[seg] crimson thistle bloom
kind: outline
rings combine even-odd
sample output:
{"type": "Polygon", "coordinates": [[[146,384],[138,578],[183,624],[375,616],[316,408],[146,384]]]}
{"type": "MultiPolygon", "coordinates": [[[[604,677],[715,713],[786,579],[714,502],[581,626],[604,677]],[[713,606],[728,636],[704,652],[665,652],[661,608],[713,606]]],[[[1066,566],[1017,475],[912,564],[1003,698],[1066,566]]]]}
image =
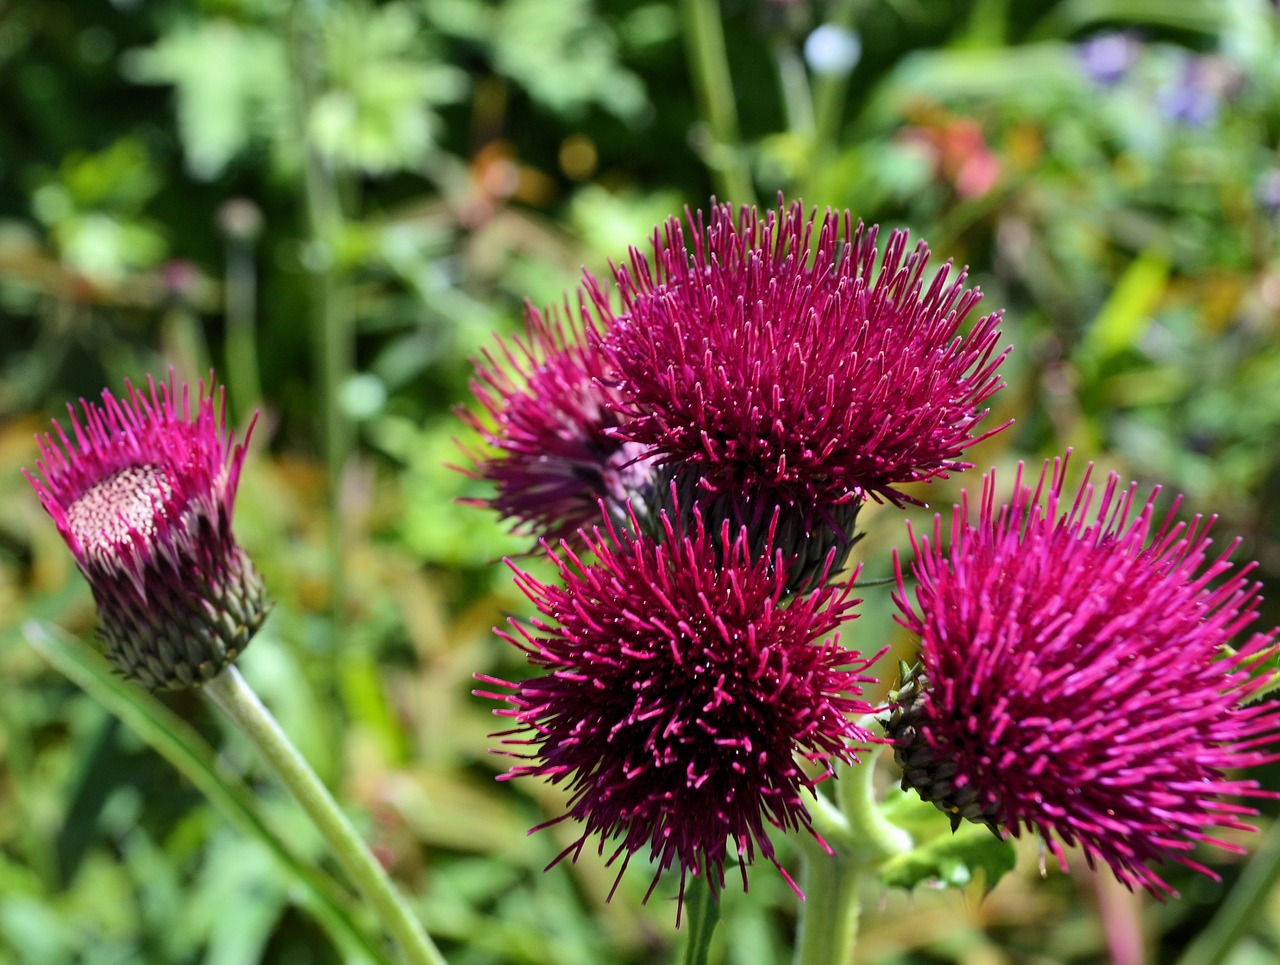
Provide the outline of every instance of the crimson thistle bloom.
{"type": "Polygon", "coordinates": [[[1254,634],[1235,652],[1226,643],[1257,617],[1258,587],[1245,581],[1251,566],[1234,569],[1227,559],[1238,543],[1211,557],[1208,521],[1175,522],[1175,507],[1157,524],[1154,490],[1144,503],[1112,473],[1099,495],[1086,479],[1076,496],[1063,495],[1066,458],[1047,463],[1034,489],[1024,485],[1020,467],[1011,504],[996,508],[994,472],[985,477],[978,520],[971,523],[967,499],[954,511],[950,549],[943,549],[940,517],[931,538],[911,535],[917,586],[912,604],[898,563],[899,622],[921,636],[921,673],[905,683],[887,729],[907,785],[948,813],[1018,835],[1024,827],[1038,833],[1066,869],[1061,844],[1081,846],[1091,868],[1100,858],[1126,886],[1141,885],[1160,898],[1175,892],[1148,863],[1175,862],[1214,876],[1191,856],[1198,841],[1241,850],[1212,836],[1212,827],[1253,830],[1241,818],[1257,812],[1231,798],[1276,796],[1249,779],[1228,777],[1227,772],[1275,760],[1280,711],[1274,703],[1248,703],[1267,684],[1268,675],[1250,672],[1276,652],[1276,631],[1254,634]]]}
{"type": "Polygon", "coordinates": [[[712,539],[695,511],[691,530],[680,533],[663,514],[663,541],[613,526],[581,535],[595,562],[585,563],[567,546],[547,550],[564,586],[545,584],[511,564],[518,584],[545,618],[499,633],[546,673],[518,684],[478,675],[512,693],[476,692],[512,705],[494,712],[517,723],[503,742],[526,750],[507,752],[524,760],[503,777],[542,776],[570,791],[567,811],[540,828],[571,818],[584,824],[581,837],[551,863],[579,854],[589,838],[599,835],[599,853],[614,844],[610,862],[620,859],[619,881],[633,855],[646,849],[657,868],[649,894],[664,871],[679,865],[682,899],[686,875],[704,876],[715,892],[724,886],[724,862],[737,859],[746,886],[746,866],[759,854],[778,865],[765,826],[813,831],[800,791],[816,782],[802,771],[797,755],[831,770],[835,761],[851,762],[873,736],[846,716],[869,713],[872,706],[858,699],[871,660],[841,647],[833,632],[858,601],[849,598],[849,588],[820,587],[807,595],[787,597],[787,563],[781,553],[753,553],[744,532],[732,538],[726,522],[718,539],[712,539]]]}
{"type": "Polygon", "coordinates": [[[225,393],[198,383],[194,415],[188,385],[178,388],[171,373],[168,385],[148,378],[145,392],[126,381],[126,397],[119,399],[104,389],[101,407],[81,400],[79,416],[70,404],[72,439],[55,420],[53,435],[39,436],[38,477],[24,471],[89,582],[98,610],[107,656],[119,671],[153,689],[179,689],[199,684],[217,675],[241,653],[264,621],[268,608],[260,577],[231,534],[232,510],[247,441],[236,445],[225,427],[225,393]]]}
{"type": "MultiPolygon", "coordinates": [[[[999,312],[981,318],[964,337],[957,333],[982,294],[964,287],[965,271],[953,278],[949,261],[927,282],[928,248],[921,241],[909,253],[907,232],[891,232],[878,270],[877,227],[852,226],[850,216],[828,211],[819,226],[796,203],[765,215],[743,208],[736,219],[729,204],[713,207],[709,219],[686,212],[689,234],[676,218],[654,235],[652,260],[633,248],[628,263],[614,270],[622,308],[606,329],[590,331],[613,368],[626,419],[610,434],[646,447],[660,464],[674,468],[684,491],[692,488],[737,524],[767,525],[776,506],[800,515],[804,531],[826,525],[846,546],[856,506],[866,499],[914,502],[897,487],[970,467],[960,458],[965,449],[1003,426],[978,434],[987,401],[1004,383],[996,372],[1008,351],[997,352],[999,312]]],[[[587,288],[600,314],[610,311],[608,295],[589,278],[587,288]]]]}
{"type": "Polygon", "coordinates": [[[490,499],[468,501],[475,505],[490,506],[503,518],[516,519],[518,527],[549,540],[574,539],[577,531],[595,521],[602,498],[614,514],[624,518],[628,498],[643,501],[650,477],[642,447],[613,438],[610,433],[622,423],[618,399],[605,358],[583,337],[596,323],[584,309],[576,323],[566,303],[564,322],[526,305],[527,338],[484,352],[471,388],[489,417],[487,422],[462,409],[459,415],[490,445],[490,453],[471,453],[475,466],[468,474],[495,484],[496,494],[490,499]]]}

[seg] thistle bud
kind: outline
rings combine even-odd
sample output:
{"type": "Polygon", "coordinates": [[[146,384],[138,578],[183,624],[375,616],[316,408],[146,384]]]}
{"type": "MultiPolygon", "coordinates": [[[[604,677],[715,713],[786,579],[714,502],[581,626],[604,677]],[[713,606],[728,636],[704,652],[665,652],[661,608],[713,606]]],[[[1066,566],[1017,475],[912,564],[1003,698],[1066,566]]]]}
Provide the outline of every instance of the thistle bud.
{"type": "Polygon", "coordinates": [[[157,385],[149,376],[145,392],[126,381],[126,394],[120,400],[104,389],[100,407],[81,400],[79,415],[70,404],[72,439],[56,421],[53,432],[37,438],[40,452],[36,475],[24,471],[88,581],[96,602],[107,659],[124,675],[158,691],[195,687],[222,672],[244,649],[265,620],[269,607],[260,577],[231,534],[232,511],[247,440],[237,445],[227,430],[224,391],[198,383],[193,414],[189,386],[178,387],[171,372],[170,382],[157,385]]]}

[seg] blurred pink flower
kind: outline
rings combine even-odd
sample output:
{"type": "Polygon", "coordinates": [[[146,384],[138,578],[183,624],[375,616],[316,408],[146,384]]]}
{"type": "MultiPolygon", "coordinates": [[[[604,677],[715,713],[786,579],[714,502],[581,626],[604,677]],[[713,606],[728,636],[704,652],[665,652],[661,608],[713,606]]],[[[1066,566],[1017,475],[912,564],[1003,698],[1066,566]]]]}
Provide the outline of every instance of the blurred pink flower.
{"type": "Polygon", "coordinates": [[[948,118],[941,123],[914,126],[903,129],[900,136],[905,140],[922,148],[927,154],[935,169],[934,178],[950,183],[960,199],[972,199],[984,196],[998,183],[1001,172],[1000,160],[987,144],[981,127],[970,118],[948,118]]]}

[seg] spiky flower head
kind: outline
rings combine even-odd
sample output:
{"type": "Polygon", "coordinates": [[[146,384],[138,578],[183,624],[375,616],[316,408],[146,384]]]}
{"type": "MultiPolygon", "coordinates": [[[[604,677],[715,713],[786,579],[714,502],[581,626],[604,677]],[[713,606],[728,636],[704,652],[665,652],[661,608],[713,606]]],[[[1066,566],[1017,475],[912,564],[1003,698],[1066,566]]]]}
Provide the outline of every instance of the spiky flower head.
{"type": "Polygon", "coordinates": [[[226,430],[225,393],[201,382],[196,388],[193,411],[189,385],[178,386],[172,373],[169,382],[157,384],[149,377],[144,391],[127,382],[123,399],[104,389],[100,406],[81,400],[79,415],[70,404],[71,438],[55,420],[53,435],[37,436],[40,454],[36,475],[25,473],[89,582],[98,608],[107,655],[119,672],[154,689],[179,689],[199,684],[217,675],[241,653],[264,621],[268,607],[259,575],[234,539],[231,526],[233,506],[245,450],[226,430]]]}
{"type": "Polygon", "coordinates": [[[596,323],[584,309],[576,320],[567,303],[562,317],[526,306],[527,336],[483,353],[471,389],[489,417],[487,421],[463,409],[460,416],[483,437],[490,450],[471,454],[475,465],[468,474],[494,483],[494,497],[470,502],[490,507],[532,535],[550,540],[574,539],[577,531],[598,519],[598,504],[603,499],[613,514],[623,519],[628,499],[642,501],[652,479],[641,447],[613,437],[610,432],[621,424],[618,396],[604,356],[584,336],[596,323]]]}
{"type": "Polygon", "coordinates": [[[696,512],[690,530],[681,533],[665,515],[662,541],[609,524],[583,537],[594,560],[586,563],[567,547],[548,552],[563,585],[548,585],[513,566],[518,584],[544,617],[500,635],[523,650],[542,674],[520,683],[479,677],[512,693],[477,692],[512,705],[494,712],[516,722],[503,741],[523,760],[504,777],[541,776],[569,790],[568,810],[549,824],[569,818],[582,823],[582,835],[555,860],[578,854],[593,835],[619,865],[619,880],[634,853],[645,851],[658,868],[649,893],[662,873],[678,865],[682,892],[687,875],[704,876],[715,892],[723,886],[725,861],[738,861],[745,886],[747,865],[759,854],[777,864],[766,826],[813,831],[800,791],[815,782],[801,767],[802,758],[826,767],[853,760],[872,735],[849,718],[872,710],[859,696],[872,660],[840,646],[834,631],[856,603],[845,589],[822,586],[808,594],[788,597],[786,563],[781,553],[752,553],[745,534],[710,536],[696,512]]]}
{"type": "Polygon", "coordinates": [[[1126,886],[1141,885],[1162,898],[1173,890],[1150,864],[1173,862],[1213,875],[1192,856],[1200,841],[1239,851],[1213,836],[1213,828],[1250,829],[1241,819],[1257,812],[1234,798],[1275,796],[1234,771],[1277,759],[1280,711],[1275,703],[1249,701],[1268,681],[1257,664],[1276,653],[1276,632],[1254,633],[1234,652],[1226,645],[1257,617],[1258,589],[1228,559],[1236,544],[1211,555],[1210,520],[1176,521],[1177,500],[1162,521],[1156,516],[1154,491],[1144,502],[1113,473],[1098,493],[1086,478],[1076,495],[1063,494],[1066,458],[1047,463],[1033,489],[1018,471],[1012,502],[996,508],[994,472],[985,477],[977,521],[971,521],[967,499],[954,511],[950,548],[943,548],[940,518],[931,537],[913,535],[915,594],[910,597],[898,564],[899,622],[920,636],[921,674],[906,682],[888,729],[907,782],[946,812],[1019,835],[1024,828],[1038,833],[1066,868],[1061,845],[1081,846],[1090,866],[1101,859],[1126,886]]]}
{"type": "MultiPolygon", "coordinates": [[[[909,251],[906,231],[891,232],[878,268],[877,231],[829,209],[819,225],[797,203],[772,212],[714,206],[709,216],[687,213],[687,227],[673,217],[653,238],[651,259],[635,249],[614,274],[622,305],[611,325],[596,334],[615,374],[627,418],[612,435],[648,448],[660,463],[697,474],[700,490],[720,498],[800,508],[810,529],[824,523],[838,530],[837,508],[870,498],[900,504],[909,500],[897,487],[969,467],[960,457],[977,440],[987,400],[1004,384],[996,371],[1007,352],[997,352],[999,312],[980,318],[964,336],[959,330],[982,295],[947,263],[930,280],[926,271],[930,254],[922,241],[909,251]]],[[[587,286],[600,312],[608,310],[608,296],[598,284],[587,286]]]]}

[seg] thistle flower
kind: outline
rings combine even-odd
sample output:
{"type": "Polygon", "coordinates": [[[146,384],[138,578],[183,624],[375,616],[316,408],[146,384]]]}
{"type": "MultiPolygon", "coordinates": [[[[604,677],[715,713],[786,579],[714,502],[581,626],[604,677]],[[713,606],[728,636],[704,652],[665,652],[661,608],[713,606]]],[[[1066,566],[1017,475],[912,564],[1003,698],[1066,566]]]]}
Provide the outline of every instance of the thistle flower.
{"type": "MultiPolygon", "coordinates": [[[[999,312],[983,317],[965,337],[957,333],[981,292],[964,288],[965,272],[953,277],[949,262],[927,282],[928,248],[920,242],[909,253],[907,232],[891,232],[880,269],[876,270],[878,228],[851,227],[850,216],[828,212],[819,226],[796,204],[764,215],[743,208],[736,220],[728,204],[713,208],[709,220],[687,212],[689,239],[677,218],[654,236],[652,261],[637,250],[615,272],[622,308],[606,330],[589,332],[611,364],[625,418],[610,435],[646,447],[659,464],[697,475],[697,487],[709,497],[799,509],[808,531],[826,526],[841,534],[838,509],[870,498],[900,504],[913,501],[896,487],[970,467],[960,457],[966,448],[1003,426],[977,434],[986,401],[1004,384],[996,372],[1007,351],[997,353],[999,312]]],[[[598,283],[588,280],[588,292],[600,311],[609,311],[608,298],[598,283]]],[[[735,529],[754,513],[743,508],[730,517],[735,529]]]]}
{"type": "Polygon", "coordinates": [[[463,409],[459,414],[491,447],[492,453],[472,454],[475,466],[468,474],[494,483],[497,495],[488,500],[468,500],[475,505],[490,506],[503,518],[515,519],[522,529],[547,540],[573,539],[577,531],[595,521],[602,498],[614,514],[623,519],[628,498],[643,502],[652,476],[641,446],[612,437],[610,433],[620,425],[619,402],[605,358],[584,337],[584,331],[595,331],[595,322],[584,308],[576,323],[566,303],[564,322],[526,305],[527,338],[484,353],[471,389],[489,416],[488,423],[463,409]]]}
{"type": "Polygon", "coordinates": [[[1101,859],[1126,886],[1141,885],[1160,898],[1174,891],[1148,863],[1175,862],[1212,876],[1191,854],[1200,841],[1239,851],[1213,836],[1213,828],[1250,829],[1241,819],[1257,811],[1232,799],[1275,796],[1250,779],[1227,776],[1231,772],[1277,759],[1280,711],[1274,703],[1248,703],[1268,679],[1251,671],[1276,652],[1276,632],[1255,633],[1235,652],[1226,644],[1258,615],[1258,587],[1227,560],[1237,544],[1210,556],[1211,520],[1174,521],[1177,504],[1158,522],[1154,490],[1144,503],[1112,473],[1099,495],[1087,479],[1074,497],[1063,494],[1066,458],[1047,463],[1033,491],[1018,472],[1012,503],[996,509],[994,472],[985,478],[978,521],[970,522],[967,499],[954,511],[950,549],[943,549],[940,518],[931,538],[911,536],[918,586],[911,602],[898,564],[899,621],[921,637],[921,674],[906,682],[888,728],[905,781],[946,812],[1019,835],[1024,827],[1040,835],[1065,868],[1062,844],[1081,847],[1090,866],[1101,859]]]}
{"type": "Polygon", "coordinates": [[[583,823],[582,835],[551,863],[579,854],[589,838],[599,836],[599,853],[613,846],[609,862],[620,860],[619,881],[633,855],[646,849],[657,868],[649,894],[663,872],[679,865],[682,898],[686,875],[704,876],[714,891],[723,887],[725,861],[737,860],[746,886],[746,867],[758,854],[778,865],[765,826],[813,831],[800,791],[816,782],[801,769],[798,756],[830,769],[835,761],[852,761],[873,736],[846,716],[868,713],[871,706],[858,699],[870,660],[843,648],[832,633],[857,603],[845,589],[826,587],[788,599],[786,562],[781,553],[755,554],[743,534],[712,539],[695,512],[691,529],[681,533],[664,514],[664,540],[621,531],[611,523],[582,537],[595,562],[585,563],[569,547],[547,551],[564,585],[547,585],[512,565],[518,584],[545,618],[499,635],[521,649],[543,674],[519,683],[477,676],[512,693],[476,692],[512,705],[494,712],[516,722],[503,743],[523,749],[507,752],[523,761],[503,777],[542,776],[569,789],[568,811],[540,828],[569,818],[583,823]]]}
{"type": "Polygon", "coordinates": [[[268,607],[259,576],[231,532],[232,511],[245,449],[225,429],[225,393],[199,383],[193,415],[188,385],[178,388],[171,373],[168,385],[148,378],[145,392],[126,381],[126,396],[120,400],[104,389],[101,407],[81,400],[79,416],[70,404],[72,439],[55,420],[53,435],[39,436],[38,477],[24,471],[89,582],[97,606],[107,656],[121,673],[154,689],[179,689],[199,684],[217,675],[242,652],[265,619],[268,607]]]}

